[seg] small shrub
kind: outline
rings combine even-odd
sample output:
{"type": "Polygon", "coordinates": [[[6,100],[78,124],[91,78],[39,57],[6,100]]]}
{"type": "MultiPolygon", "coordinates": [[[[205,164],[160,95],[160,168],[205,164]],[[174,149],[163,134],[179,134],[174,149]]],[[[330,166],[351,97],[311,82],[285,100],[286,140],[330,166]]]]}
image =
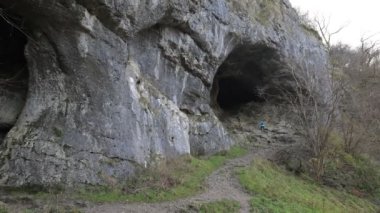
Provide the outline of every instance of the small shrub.
{"type": "Polygon", "coordinates": [[[355,161],[352,165],[354,169],[354,174],[353,174],[355,182],[355,186],[360,189],[368,193],[373,195],[380,187],[380,169],[375,165],[371,162],[371,160],[365,157],[360,156],[356,156],[355,158],[354,156],[355,161]]]}
{"type": "Polygon", "coordinates": [[[147,188],[158,190],[166,190],[174,187],[182,183],[181,175],[185,172],[193,172],[193,168],[191,167],[191,163],[192,159],[187,156],[180,159],[172,160],[161,162],[149,169],[144,171],[139,175],[127,181],[126,185],[123,188],[123,192],[127,194],[135,194],[147,188]]]}

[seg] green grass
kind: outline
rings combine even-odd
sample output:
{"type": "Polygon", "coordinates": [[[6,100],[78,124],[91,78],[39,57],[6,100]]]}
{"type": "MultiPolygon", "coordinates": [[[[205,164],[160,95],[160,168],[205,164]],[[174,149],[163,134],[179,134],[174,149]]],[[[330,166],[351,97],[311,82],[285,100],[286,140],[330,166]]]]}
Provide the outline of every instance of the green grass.
{"type": "Polygon", "coordinates": [[[266,161],[257,159],[249,168],[243,169],[238,172],[239,179],[242,185],[250,192],[254,194],[251,202],[252,212],[269,212],[278,213],[282,212],[297,213],[308,213],[329,212],[336,213],[377,212],[378,208],[373,204],[366,200],[335,190],[321,186],[308,180],[305,180],[287,173],[286,171],[266,161]]]}
{"type": "Polygon", "coordinates": [[[336,185],[344,186],[345,189],[350,192],[356,192],[361,194],[366,197],[372,197],[376,199],[376,197],[380,191],[380,167],[373,161],[369,157],[358,155],[359,154],[354,155],[345,153],[341,151],[336,153],[335,158],[327,160],[326,166],[326,170],[324,176],[329,179],[334,181],[336,185]]]}
{"type": "Polygon", "coordinates": [[[0,213],[8,213],[8,211],[6,207],[0,206],[0,213]]]}
{"type": "Polygon", "coordinates": [[[235,213],[239,212],[240,208],[240,206],[239,202],[232,200],[227,200],[226,199],[222,200],[208,203],[205,203],[195,207],[193,207],[197,212],[204,213],[235,213]]]}
{"type": "Polygon", "coordinates": [[[0,213],[8,213],[8,209],[6,204],[0,201],[0,213]]]}
{"type": "Polygon", "coordinates": [[[245,149],[234,147],[229,151],[203,159],[199,159],[190,157],[169,162],[162,165],[158,166],[150,171],[146,172],[134,179],[128,181],[125,185],[112,188],[97,188],[82,190],[77,197],[78,199],[87,200],[94,202],[156,202],[172,200],[185,197],[190,196],[202,190],[205,178],[218,168],[224,164],[226,160],[244,155],[246,151],[245,149]]]}

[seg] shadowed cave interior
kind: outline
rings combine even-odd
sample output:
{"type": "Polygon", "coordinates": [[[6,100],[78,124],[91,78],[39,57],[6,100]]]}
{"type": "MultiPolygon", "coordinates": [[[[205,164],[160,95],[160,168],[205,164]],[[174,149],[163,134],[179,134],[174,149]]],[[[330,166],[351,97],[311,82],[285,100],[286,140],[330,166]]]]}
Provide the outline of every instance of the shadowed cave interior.
{"type": "Polygon", "coordinates": [[[6,13],[4,9],[0,7],[0,83],[0,144],[2,143],[6,135],[16,122],[17,118],[25,103],[27,89],[28,73],[24,52],[25,46],[27,42],[27,38],[24,33],[21,32],[21,20],[11,15],[6,13]]]}
{"type": "Polygon", "coordinates": [[[277,84],[276,84],[278,71],[281,67],[279,56],[276,50],[263,44],[258,44],[254,45],[242,45],[236,48],[232,51],[224,62],[219,68],[215,77],[214,80],[211,92],[211,106],[218,112],[233,111],[240,110],[238,109],[249,102],[263,103],[270,100],[274,95],[278,94],[277,84]]]}

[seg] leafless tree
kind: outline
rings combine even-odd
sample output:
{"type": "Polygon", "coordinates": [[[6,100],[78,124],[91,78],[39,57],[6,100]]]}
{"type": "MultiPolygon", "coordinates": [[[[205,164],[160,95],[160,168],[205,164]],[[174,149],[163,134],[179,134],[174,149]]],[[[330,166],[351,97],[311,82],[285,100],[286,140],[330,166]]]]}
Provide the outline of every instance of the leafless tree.
{"type": "Polygon", "coordinates": [[[317,30],[320,35],[325,46],[328,52],[330,52],[332,45],[332,38],[341,32],[346,26],[347,25],[343,25],[339,27],[336,29],[332,30],[330,24],[330,19],[326,19],[328,18],[321,16],[319,17],[315,17],[313,21],[313,25],[317,30]]]}
{"type": "Polygon", "coordinates": [[[360,39],[361,43],[358,53],[360,54],[360,62],[361,70],[359,71],[369,71],[373,73],[371,74],[376,74],[380,68],[379,66],[380,56],[380,46],[378,41],[374,41],[370,39],[375,35],[363,37],[360,39]]]}
{"type": "Polygon", "coordinates": [[[370,143],[378,143],[380,131],[380,110],[378,106],[380,105],[380,83],[379,68],[380,54],[378,42],[371,40],[372,36],[368,36],[361,39],[361,44],[358,48],[353,49],[341,44],[332,46],[330,55],[333,66],[332,67],[340,73],[338,77],[334,76],[334,81],[338,84],[342,85],[343,93],[343,98],[340,107],[340,115],[339,124],[344,144],[345,151],[351,153],[357,152],[359,147],[368,149],[370,143]]]}
{"type": "Polygon", "coordinates": [[[306,73],[304,72],[296,72],[293,68],[290,71],[295,83],[294,87],[291,91],[287,90],[284,90],[284,100],[291,106],[292,110],[295,114],[296,127],[299,133],[302,135],[313,154],[313,158],[310,162],[312,167],[312,171],[315,175],[317,179],[320,179],[324,173],[325,169],[326,159],[329,153],[330,143],[330,136],[334,130],[339,102],[341,96],[340,91],[335,89],[329,94],[321,94],[320,87],[315,79],[316,75],[302,75],[297,73],[306,73]]]}

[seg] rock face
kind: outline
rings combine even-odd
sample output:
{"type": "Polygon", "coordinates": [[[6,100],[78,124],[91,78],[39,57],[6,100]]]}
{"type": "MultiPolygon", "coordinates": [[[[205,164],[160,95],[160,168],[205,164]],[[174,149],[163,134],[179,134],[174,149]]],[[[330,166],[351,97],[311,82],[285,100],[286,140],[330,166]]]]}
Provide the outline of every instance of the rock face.
{"type": "Polygon", "coordinates": [[[6,90],[0,90],[0,102],[2,103],[0,106],[0,126],[2,127],[6,127],[14,125],[16,123],[17,117],[22,109],[24,105],[24,99],[23,95],[19,93],[6,90]]]}
{"type": "MultiPolygon", "coordinates": [[[[319,41],[311,32],[301,25],[298,17],[287,0],[258,0],[254,1],[228,0],[90,0],[17,0],[1,0],[1,8],[12,8],[4,11],[23,17],[27,25],[28,43],[25,50],[29,74],[29,83],[26,103],[16,123],[8,133],[0,150],[0,178],[2,184],[17,186],[28,184],[106,184],[110,178],[117,180],[134,174],[136,167],[143,167],[160,158],[172,158],[188,154],[209,154],[228,149],[234,143],[217,116],[219,91],[222,91],[219,81],[239,73],[256,72],[248,79],[255,79],[251,86],[255,89],[258,83],[262,89],[269,84],[281,83],[285,65],[294,67],[300,72],[304,70],[317,76],[322,85],[327,80],[326,65],[326,55],[319,41]],[[218,71],[221,66],[238,47],[245,53],[241,59],[231,62],[245,64],[235,67],[229,65],[227,71],[218,71]],[[264,83],[256,79],[265,79],[264,83]]],[[[249,86],[245,85],[241,91],[248,92],[249,86]]],[[[256,96],[252,96],[248,101],[254,101],[256,96]]]]}
{"type": "Polygon", "coordinates": [[[26,96],[28,74],[24,54],[24,48],[27,41],[24,35],[18,31],[5,20],[1,17],[0,22],[0,95],[0,144],[2,144],[4,137],[11,127],[16,123],[18,116],[24,107],[26,96]]]}

